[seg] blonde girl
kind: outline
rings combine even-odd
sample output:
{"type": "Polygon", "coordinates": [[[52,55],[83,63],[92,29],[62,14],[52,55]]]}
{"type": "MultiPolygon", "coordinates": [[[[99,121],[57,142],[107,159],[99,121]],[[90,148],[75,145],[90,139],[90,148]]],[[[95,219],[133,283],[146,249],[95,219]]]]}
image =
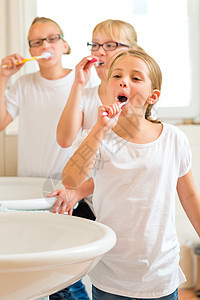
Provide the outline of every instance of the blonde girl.
{"type": "MultiPolygon", "coordinates": [[[[71,149],[63,149],[56,143],[56,130],[59,119],[67,100],[72,85],[74,80],[75,71],[62,66],[62,54],[70,54],[70,47],[64,37],[63,31],[60,27],[54,20],[44,17],[36,17],[31,24],[28,35],[29,51],[32,56],[39,56],[46,52],[51,52],[52,56],[47,59],[41,59],[37,61],[39,66],[39,71],[21,76],[9,90],[5,96],[5,93],[9,78],[23,67],[21,63],[23,57],[19,54],[10,55],[2,59],[0,73],[0,130],[3,130],[19,115],[18,152],[18,176],[49,177],[56,179],[56,180],[61,178],[63,167],[71,156],[71,149]],[[2,65],[7,65],[7,68],[3,68],[2,65]]],[[[80,298],[75,297],[72,299],[89,299],[84,287],[80,281],[77,288],[81,294],[80,298]]],[[[63,196],[62,191],[58,195],[56,206],[56,212],[60,208],[60,213],[64,213],[66,209],[65,202],[57,208],[57,204],[63,196]]],[[[68,288],[62,293],[67,297],[73,297],[68,288]]],[[[75,285],[72,291],[76,291],[75,285]]],[[[90,82],[89,86],[95,85],[90,82]]],[[[57,294],[56,299],[59,299],[57,294]]]]}
{"type": "MultiPolygon", "coordinates": [[[[19,115],[18,154],[18,176],[48,177],[49,176],[57,178],[61,177],[63,167],[71,155],[71,149],[64,150],[56,143],[56,130],[59,119],[68,98],[75,74],[75,70],[67,69],[62,66],[62,54],[70,54],[70,47],[64,37],[63,32],[58,24],[54,21],[48,18],[42,17],[36,17],[31,24],[28,35],[29,51],[32,56],[39,56],[45,52],[51,52],[52,56],[47,59],[41,59],[37,61],[39,66],[39,71],[21,76],[6,93],[6,88],[10,77],[21,69],[24,64],[17,64],[24,58],[18,54],[10,55],[2,59],[1,66],[8,65],[7,68],[0,68],[0,131],[5,128],[19,115]]],[[[94,86],[95,82],[91,80],[88,86],[94,86]]],[[[61,213],[65,211],[65,207],[61,207],[61,213]]]]}
{"type": "Polygon", "coordinates": [[[90,51],[91,51],[91,58],[95,59],[93,62],[86,57],[76,66],[76,72],[75,79],[68,102],[67,103],[60,119],[57,130],[57,141],[62,147],[66,147],[70,146],[77,136],[80,129],[90,129],[96,121],[96,113],[100,104],[110,104],[110,99],[107,98],[107,80],[105,72],[105,65],[111,58],[114,55],[119,51],[126,49],[138,47],[137,44],[137,33],[132,25],[121,20],[114,20],[108,19],[96,25],[93,31],[92,42],[87,43],[90,51]],[[83,90],[90,76],[90,70],[93,64],[94,65],[101,84],[93,89],[87,89],[84,93],[83,90]],[[80,106],[80,101],[81,103],[81,109],[80,106]]]}
{"type": "Polygon", "coordinates": [[[175,221],[175,195],[177,191],[181,203],[189,219],[196,231],[200,236],[200,196],[194,182],[191,170],[191,150],[186,136],[175,126],[160,122],[152,122],[146,114],[148,107],[158,101],[160,94],[162,78],[160,69],[155,60],[145,53],[138,51],[128,50],[119,54],[112,63],[109,71],[107,93],[108,97],[113,100],[113,104],[100,106],[98,112],[98,120],[76,151],[63,170],[63,183],[67,189],[78,189],[93,169],[94,190],[93,199],[94,208],[97,221],[109,226],[114,230],[117,236],[117,242],[113,249],[106,254],[90,273],[91,280],[93,285],[93,300],[127,300],[135,299],[178,300],[178,286],[185,281],[185,277],[179,265],[179,244],[176,232],[175,221]],[[123,107],[120,102],[121,98],[125,101],[123,107]]]}
{"type": "MultiPolygon", "coordinates": [[[[57,131],[57,138],[58,144],[62,147],[69,147],[76,138],[80,130],[91,129],[96,122],[98,107],[103,104],[110,104],[112,100],[107,97],[107,79],[105,70],[108,63],[118,52],[126,49],[139,48],[137,44],[137,35],[134,27],[130,24],[121,20],[116,20],[108,19],[96,25],[93,31],[92,42],[87,43],[91,53],[91,57],[85,57],[76,67],[75,81],[72,87],[71,92],[58,124],[57,131]],[[93,88],[84,89],[85,86],[90,77],[90,68],[94,65],[101,84],[93,88]]],[[[79,204],[78,208],[74,211],[74,215],[89,218],[94,220],[95,218],[92,203],[92,195],[83,199],[79,204]]],[[[63,203],[67,199],[61,198],[58,207],[63,203]]],[[[69,200],[66,206],[70,207],[69,200]]]]}

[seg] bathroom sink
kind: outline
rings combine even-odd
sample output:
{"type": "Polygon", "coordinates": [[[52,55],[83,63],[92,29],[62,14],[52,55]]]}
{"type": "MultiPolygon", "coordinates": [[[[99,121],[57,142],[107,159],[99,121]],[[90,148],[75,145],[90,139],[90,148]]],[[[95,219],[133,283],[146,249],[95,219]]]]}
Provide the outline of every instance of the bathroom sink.
{"type": "Polygon", "coordinates": [[[9,209],[20,210],[52,210],[56,200],[56,197],[51,197],[49,198],[45,196],[58,188],[64,188],[61,181],[50,178],[22,177],[0,177],[0,204],[9,209]]]}
{"type": "Polygon", "coordinates": [[[108,227],[100,223],[77,217],[72,216],[55,214],[47,212],[36,212],[13,211],[0,213],[0,235],[1,239],[0,248],[0,300],[22,300],[39,299],[64,288],[70,285],[81,278],[91,270],[104,254],[110,250],[115,245],[116,239],[115,233],[108,227]]]}

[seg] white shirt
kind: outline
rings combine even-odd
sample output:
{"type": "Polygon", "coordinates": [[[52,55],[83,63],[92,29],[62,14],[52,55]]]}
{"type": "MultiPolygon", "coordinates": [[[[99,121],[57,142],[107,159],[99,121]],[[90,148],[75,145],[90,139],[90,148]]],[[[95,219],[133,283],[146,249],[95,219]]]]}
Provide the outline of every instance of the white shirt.
{"type": "MultiPolygon", "coordinates": [[[[84,116],[83,121],[82,130],[89,130],[95,125],[97,121],[98,109],[102,104],[101,100],[98,93],[99,86],[96,86],[92,88],[86,88],[84,89],[82,99],[81,97],[80,110],[83,112],[84,116]]],[[[94,214],[94,211],[92,203],[92,196],[87,196],[86,198],[85,196],[85,201],[93,212],[94,214]]]]}
{"type": "MultiPolygon", "coordinates": [[[[98,92],[99,86],[96,86],[92,88],[85,88],[81,99],[80,108],[84,115],[83,119],[82,130],[90,130],[96,124],[97,120],[98,109],[100,105],[102,105],[101,99],[99,97],[98,92]]],[[[93,213],[94,213],[94,209],[92,203],[92,194],[84,198],[85,201],[89,206],[93,213]]]]}
{"type": "Polygon", "coordinates": [[[82,129],[83,130],[87,129],[88,130],[92,128],[95,125],[97,121],[98,109],[100,105],[102,105],[101,99],[99,97],[98,92],[99,86],[96,86],[92,88],[85,88],[83,92],[83,94],[80,105],[80,109],[83,113],[84,115],[82,129]]]}
{"type": "Polygon", "coordinates": [[[112,131],[106,136],[101,145],[97,157],[95,172],[93,176],[95,185],[93,200],[96,220],[112,228],[117,236],[117,242],[113,249],[107,253],[103,257],[90,273],[91,280],[94,286],[107,292],[134,298],[154,298],[165,296],[173,292],[185,278],[179,266],[179,245],[175,225],[175,198],[177,179],[188,173],[191,168],[191,150],[186,136],[175,126],[163,124],[163,131],[156,141],[146,144],[136,144],[128,142],[121,138],[112,131]]]}
{"type": "MultiPolygon", "coordinates": [[[[56,137],[56,131],[59,120],[66,103],[74,80],[75,73],[73,69],[67,76],[57,80],[49,80],[42,77],[39,72],[28,74],[23,76],[18,79],[8,92],[6,97],[7,109],[13,119],[19,114],[18,156],[18,176],[27,176],[44,177],[53,175],[56,177],[61,178],[63,168],[72,154],[72,147],[64,149],[57,144],[56,137]]],[[[89,82],[89,86],[95,85],[94,81],[89,82]]]]}

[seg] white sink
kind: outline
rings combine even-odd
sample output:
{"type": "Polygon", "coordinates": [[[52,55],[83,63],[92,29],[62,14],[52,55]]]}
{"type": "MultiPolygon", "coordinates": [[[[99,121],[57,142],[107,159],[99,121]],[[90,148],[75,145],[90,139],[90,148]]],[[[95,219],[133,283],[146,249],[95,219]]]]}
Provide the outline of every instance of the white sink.
{"type": "Polygon", "coordinates": [[[65,215],[61,215],[44,212],[4,212],[0,213],[0,235],[1,239],[0,248],[0,300],[22,300],[39,299],[64,288],[81,278],[90,271],[103,255],[107,252],[115,245],[116,239],[115,233],[108,227],[99,223],[81,218],[65,215]]]}
{"type": "Polygon", "coordinates": [[[64,188],[60,181],[50,178],[21,177],[0,177],[0,204],[9,209],[22,210],[52,210],[56,200],[56,197],[47,198],[46,195],[58,188],[64,188]]]}

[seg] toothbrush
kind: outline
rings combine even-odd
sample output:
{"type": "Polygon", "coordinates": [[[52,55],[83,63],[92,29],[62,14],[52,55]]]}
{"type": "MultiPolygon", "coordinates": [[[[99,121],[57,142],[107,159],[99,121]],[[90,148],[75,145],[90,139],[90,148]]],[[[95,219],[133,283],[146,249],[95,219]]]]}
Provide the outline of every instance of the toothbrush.
{"type": "Polygon", "coordinates": [[[96,58],[88,57],[87,56],[87,60],[89,60],[91,62],[97,62],[97,59],[96,58]]]}
{"type": "MultiPolygon", "coordinates": [[[[53,56],[53,53],[51,52],[43,52],[41,56],[37,56],[26,59],[23,59],[21,62],[17,61],[17,65],[22,64],[26,62],[40,59],[47,59],[53,56]]],[[[2,68],[8,68],[8,63],[7,65],[3,65],[2,68]]]]}
{"type": "MultiPolygon", "coordinates": [[[[124,102],[121,102],[116,98],[114,99],[119,102],[120,102],[120,109],[121,108],[130,101],[128,99],[124,102]]],[[[102,116],[108,116],[108,111],[107,113],[106,111],[102,113],[102,116]]]]}
{"type": "Polygon", "coordinates": [[[86,58],[91,62],[95,62],[95,65],[98,66],[102,65],[105,63],[103,62],[98,62],[96,58],[88,57],[86,58]]]}

